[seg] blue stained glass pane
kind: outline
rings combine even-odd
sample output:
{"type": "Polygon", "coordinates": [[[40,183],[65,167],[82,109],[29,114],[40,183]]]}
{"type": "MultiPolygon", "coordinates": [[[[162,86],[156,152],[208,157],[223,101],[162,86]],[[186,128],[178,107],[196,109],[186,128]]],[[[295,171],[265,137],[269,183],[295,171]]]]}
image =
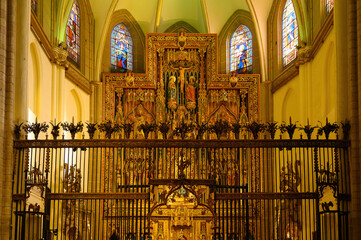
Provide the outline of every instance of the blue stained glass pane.
{"type": "Polygon", "coordinates": [[[282,18],[282,49],[283,65],[286,66],[296,58],[297,52],[296,48],[298,44],[298,26],[295,12],[292,0],[287,0],[287,1],[284,8],[282,18]]]}
{"type": "Polygon", "coordinates": [[[112,70],[118,72],[124,72],[128,69],[133,70],[133,63],[132,50],[133,44],[131,36],[125,25],[121,24],[117,24],[113,29],[111,35],[111,60],[112,70]]]}
{"type": "Polygon", "coordinates": [[[79,6],[77,1],[76,0],[73,4],[68,20],[66,30],[66,42],[68,47],[68,51],[69,57],[75,61],[77,63],[79,62],[80,58],[80,15],[79,6]]]}
{"type": "Polygon", "coordinates": [[[238,73],[248,73],[252,72],[252,36],[251,32],[248,27],[244,25],[240,25],[233,34],[231,40],[230,55],[231,67],[231,71],[235,71],[238,73]]]}
{"type": "Polygon", "coordinates": [[[331,12],[332,8],[333,10],[334,4],[334,0],[326,0],[326,9],[328,13],[331,12]]]}

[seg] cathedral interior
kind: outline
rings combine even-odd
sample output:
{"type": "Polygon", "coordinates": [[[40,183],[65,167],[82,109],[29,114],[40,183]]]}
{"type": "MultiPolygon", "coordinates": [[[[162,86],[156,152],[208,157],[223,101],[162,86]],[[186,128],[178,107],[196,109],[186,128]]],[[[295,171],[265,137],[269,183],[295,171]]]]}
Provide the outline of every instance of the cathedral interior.
{"type": "Polygon", "coordinates": [[[361,232],[361,161],[360,156],[361,106],[359,94],[361,87],[361,2],[357,0],[136,0],[3,0],[0,4],[0,216],[0,239],[43,240],[77,239],[142,240],[179,240],[330,239],[359,239],[361,232]]]}

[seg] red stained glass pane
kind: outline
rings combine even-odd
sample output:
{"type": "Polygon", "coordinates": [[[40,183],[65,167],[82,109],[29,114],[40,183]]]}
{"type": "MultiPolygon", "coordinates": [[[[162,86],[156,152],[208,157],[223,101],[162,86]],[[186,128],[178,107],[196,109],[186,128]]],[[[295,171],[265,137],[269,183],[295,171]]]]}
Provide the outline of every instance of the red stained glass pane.
{"type": "Polygon", "coordinates": [[[66,42],[67,44],[69,57],[77,63],[79,63],[80,59],[80,15],[79,6],[77,1],[76,0],[73,4],[68,20],[66,30],[66,42]]]}

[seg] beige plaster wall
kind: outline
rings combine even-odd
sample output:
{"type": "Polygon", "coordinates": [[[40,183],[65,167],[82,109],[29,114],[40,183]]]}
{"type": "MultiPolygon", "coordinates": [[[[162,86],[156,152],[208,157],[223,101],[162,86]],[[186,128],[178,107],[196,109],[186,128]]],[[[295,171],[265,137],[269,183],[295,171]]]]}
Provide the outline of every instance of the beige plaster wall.
{"type": "Polygon", "coordinates": [[[89,120],[90,104],[90,96],[65,77],[65,71],[60,69],[64,68],[51,62],[45,53],[32,32],[30,32],[30,44],[28,84],[28,120],[33,122],[36,116],[39,121],[46,121],[55,120],[52,118],[57,118],[57,121],[72,121],[73,115],[75,121],[85,121],[89,120]],[[59,114],[51,114],[53,113],[58,113],[55,99],[58,98],[63,99],[63,112],[60,117],[59,114]],[[55,83],[58,81],[62,81],[62,89],[56,89],[55,83]]]}
{"type": "Polygon", "coordinates": [[[316,125],[320,121],[325,122],[326,116],[331,121],[341,121],[345,119],[337,119],[337,113],[338,109],[337,102],[337,82],[336,76],[337,72],[336,65],[336,51],[334,30],[332,28],[324,42],[315,56],[311,61],[299,67],[299,74],[279,89],[273,94],[274,108],[274,120],[278,122],[289,121],[289,117],[292,116],[292,119],[300,121],[300,124],[306,124],[309,117],[310,124],[316,125]]]}
{"type": "MultiPolygon", "coordinates": [[[[30,42],[29,64],[28,71],[29,69],[28,86],[28,113],[33,113],[37,117],[39,121],[49,121],[51,118],[51,113],[50,109],[52,108],[51,104],[52,82],[52,64],[50,61],[32,32],[30,30],[30,34],[29,38],[30,42]]],[[[28,114],[28,121],[34,121],[32,114],[28,114]]]]}

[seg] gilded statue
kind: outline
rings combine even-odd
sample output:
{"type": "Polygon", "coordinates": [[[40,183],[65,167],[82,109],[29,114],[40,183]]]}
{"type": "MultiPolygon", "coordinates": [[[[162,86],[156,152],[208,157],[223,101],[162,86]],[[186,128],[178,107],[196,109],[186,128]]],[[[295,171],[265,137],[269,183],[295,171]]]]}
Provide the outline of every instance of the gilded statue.
{"type": "Polygon", "coordinates": [[[184,93],[185,77],[185,70],[193,68],[193,65],[190,66],[192,67],[184,67],[180,66],[177,68],[176,68],[172,66],[170,66],[172,69],[177,70],[179,74],[178,76],[178,80],[180,83],[180,93],[184,93]]]}
{"type": "Polygon", "coordinates": [[[134,73],[130,70],[128,69],[126,73],[125,78],[127,86],[134,86],[134,73]]]}
{"type": "Polygon", "coordinates": [[[187,167],[191,164],[191,161],[188,159],[187,161],[186,159],[183,152],[181,152],[180,155],[180,159],[178,165],[178,176],[180,179],[184,179],[186,176],[185,172],[184,172],[187,167]]]}
{"type": "Polygon", "coordinates": [[[124,122],[123,121],[123,109],[121,100],[119,100],[116,107],[115,121],[115,122],[120,123],[124,122]]]}
{"type": "Polygon", "coordinates": [[[175,110],[177,106],[176,99],[176,83],[175,85],[176,78],[175,76],[171,76],[169,79],[168,88],[168,102],[167,104],[169,109],[175,110]]]}
{"type": "Polygon", "coordinates": [[[192,75],[189,79],[186,89],[186,104],[187,108],[191,110],[196,108],[196,92],[195,81],[195,77],[193,76],[192,75]]]}
{"type": "Polygon", "coordinates": [[[235,87],[237,85],[238,81],[238,77],[236,76],[236,72],[234,71],[233,70],[232,75],[229,79],[229,81],[232,87],[235,87]]]}
{"type": "Polygon", "coordinates": [[[144,133],[142,129],[139,127],[143,124],[145,124],[145,120],[144,118],[143,111],[140,109],[138,109],[135,114],[134,125],[134,136],[137,139],[141,138],[140,139],[144,138],[144,133]]]}
{"type": "Polygon", "coordinates": [[[178,34],[178,45],[180,50],[183,51],[186,44],[186,38],[184,29],[180,29],[179,33],[178,34]]]}

